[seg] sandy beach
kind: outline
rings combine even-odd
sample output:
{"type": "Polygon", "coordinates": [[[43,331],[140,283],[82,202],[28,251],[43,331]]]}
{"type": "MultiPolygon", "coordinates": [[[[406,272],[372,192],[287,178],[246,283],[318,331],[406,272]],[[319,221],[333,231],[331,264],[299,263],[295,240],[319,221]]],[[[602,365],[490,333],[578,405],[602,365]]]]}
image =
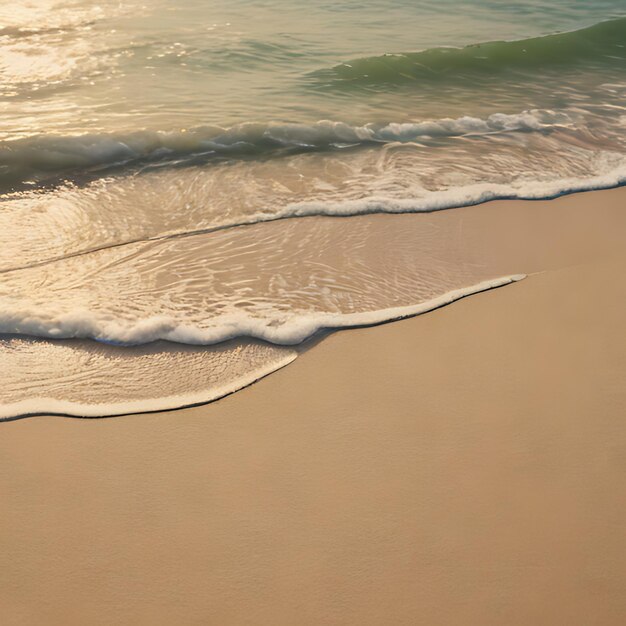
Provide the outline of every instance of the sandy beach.
{"type": "Polygon", "coordinates": [[[542,203],[495,203],[472,209],[493,212],[502,207],[500,227],[517,228],[523,240],[542,221],[526,272],[536,272],[522,282],[474,296],[423,316],[375,327],[339,332],[323,339],[289,366],[238,393],[209,405],[178,411],[93,420],[41,416],[0,425],[0,489],[3,513],[0,517],[0,621],[5,625],[55,624],[303,624],[547,625],[619,625],[626,613],[626,543],[622,530],[626,521],[626,343],[623,329],[626,295],[623,210],[626,190],[586,193],[542,203]],[[568,219],[562,229],[545,225],[568,219]]]}

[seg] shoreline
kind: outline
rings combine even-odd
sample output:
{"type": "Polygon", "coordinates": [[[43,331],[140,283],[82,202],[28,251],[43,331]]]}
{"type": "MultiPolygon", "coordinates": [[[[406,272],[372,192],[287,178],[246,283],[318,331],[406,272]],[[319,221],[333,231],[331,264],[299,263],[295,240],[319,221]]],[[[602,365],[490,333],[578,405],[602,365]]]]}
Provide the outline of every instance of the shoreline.
{"type": "MultiPolygon", "coordinates": [[[[142,243],[166,241],[216,233],[232,229],[241,229],[293,219],[312,218],[345,218],[386,215],[398,216],[426,215],[443,212],[479,207],[493,203],[526,202],[546,202],[593,192],[608,192],[626,187],[626,166],[621,166],[607,173],[588,179],[585,185],[569,187],[552,193],[532,195],[518,195],[505,193],[502,196],[487,190],[487,197],[459,203],[451,202],[426,208],[402,208],[395,210],[376,209],[351,212],[340,212],[307,210],[306,206],[316,206],[309,203],[303,203],[304,211],[291,213],[287,210],[284,214],[266,217],[261,214],[252,216],[251,220],[212,226],[196,230],[169,233],[107,244],[45,259],[24,265],[0,269],[0,275],[45,266],[45,265],[104,251],[142,243]],[[588,181],[610,177],[616,182],[604,184],[595,184],[588,181]]],[[[383,202],[396,203],[410,207],[412,203],[418,204],[418,200],[381,198],[383,202]]],[[[362,201],[365,205],[378,202],[376,198],[366,198],[362,201]]],[[[463,191],[467,189],[462,187],[451,190],[454,192],[463,191]]],[[[11,201],[10,194],[4,200],[11,201]]],[[[435,195],[446,192],[431,192],[435,195]]],[[[293,205],[289,205],[287,209],[293,209],[293,205]]]]}
{"type": "MultiPolygon", "coordinates": [[[[549,205],[549,215],[519,205],[487,213],[516,234],[520,257],[531,246],[524,271],[541,272],[507,289],[494,289],[425,315],[380,325],[331,333],[289,366],[231,396],[195,408],[106,419],[30,418],[0,425],[0,490],[7,513],[0,520],[0,602],[8,624],[56,623],[382,624],[477,625],[619,625],[626,608],[626,545],[619,530],[625,524],[626,358],[623,318],[626,310],[624,189],[568,197],[549,205]]],[[[479,225],[466,235],[474,246],[481,236],[479,225]]],[[[510,251],[493,249],[495,258],[510,251]]]]}
{"type": "MultiPolygon", "coordinates": [[[[28,409],[30,403],[26,401],[0,407],[0,423],[44,415],[90,419],[117,417],[136,414],[153,413],[191,408],[211,403],[239,392],[292,363],[300,353],[309,350],[324,337],[338,331],[362,328],[369,328],[426,314],[450,305],[462,299],[511,284],[524,279],[527,275],[517,274],[486,281],[464,288],[453,290],[433,299],[414,305],[351,314],[347,314],[325,317],[336,318],[340,322],[333,326],[321,326],[305,339],[296,344],[269,343],[278,346],[295,348],[292,353],[287,353],[281,362],[256,371],[251,375],[224,388],[186,396],[178,396],[132,401],[120,405],[110,404],[104,408],[99,405],[88,404],[82,405],[73,402],[47,398],[35,401],[35,404],[47,404],[49,408],[45,410],[28,409]],[[23,413],[16,413],[18,406],[23,407],[23,413]],[[350,319],[359,319],[354,323],[350,323],[350,319]]],[[[242,339],[258,339],[247,336],[242,339]]]]}
{"type": "MultiPolygon", "coordinates": [[[[385,267],[390,243],[397,242],[396,253],[406,269],[402,275],[412,272],[415,303],[405,294],[401,303],[386,297],[387,307],[366,312],[296,318],[276,327],[246,324],[262,338],[300,339],[323,326],[323,337],[348,327],[370,326],[437,308],[440,303],[491,284],[494,276],[515,277],[591,261],[621,247],[626,221],[626,214],[622,209],[625,189],[616,189],[566,196],[550,201],[503,201],[426,214],[356,216],[336,224],[334,218],[304,217],[289,223],[262,226],[245,236],[253,243],[256,236],[284,238],[287,245],[312,229],[316,232],[333,233],[339,245],[343,236],[367,237],[367,251],[362,260],[370,267],[385,267]],[[424,297],[420,284],[429,285],[429,271],[445,289],[433,290],[424,297]]],[[[75,339],[33,345],[33,356],[41,362],[46,352],[52,360],[67,359],[67,367],[80,374],[75,387],[63,387],[63,372],[51,372],[51,384],[40,390],[37,398],[29,398],[19,380],[7,379],[8,389],[15,388],[18,395],[3,407],[3,420],[51,413],[81,417],[100,417],[175,409],[211,402],[239,391],[277,370],[320,341],[320,333],[299,344],[266,343],[255,339],[238,339],[206,348],[167,342],[146,344],[135,349],[75,339]],[[88,382],[90,371],[78,366],[73,352],[74,346],[83,346],[86,355],[95,355],[90,369],[100,381],[109,379],[117,385],[115,394],[90,395],[88,382]],[[246,342],[259,347],[241,362],[246,371],[233,369],[233,378],[219,374],[221,365],[216,359],[246,342]],[[155,359],[160,349],[166,359],[163,372],[136,367],[141,355],[155,359]],[[179,385],[180,367],[195,380],[193,385],[179,385]],[[138,387],[132,382],[140,378],[146,382],[138,387]],[[258,361],[261,354],[267,354],[266,362],[258,361]],[[196,355],[185,359],[185,354],[191,351],[196,355]],[[19,405],[19,411],[7,411],[19,405]]],[[[19,341],[13,358],[9,350],[5,367],[18,372],[29,365],[21,359],[19,341]]],[[[322,260],[332,264],[341,263],[341,257],[332,252],[322,260]]],[[[384,297],[384,273],[378,272],[381,293],[384,297]]]]}

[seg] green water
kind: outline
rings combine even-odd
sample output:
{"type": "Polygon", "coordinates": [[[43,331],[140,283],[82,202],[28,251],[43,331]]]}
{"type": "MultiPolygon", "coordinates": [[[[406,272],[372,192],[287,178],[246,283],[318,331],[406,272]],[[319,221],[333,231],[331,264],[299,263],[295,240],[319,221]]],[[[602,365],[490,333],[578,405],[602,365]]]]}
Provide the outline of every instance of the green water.
{"type": "Polygon", "coordinates": [[[126,132],[140,128],[167,130],[205,125],[231,126],[243,122],[313,122],[327,118],[354,124],[488,113],[499,112],[515,113],[525,109],[565,106],[590,93],[590,86],[623,80],[625,29],[623,21],[571,35],[535,39],[555,33],[579,29],[624,15],[624,0],[503,2],[499,0],[374,0],[337,2],[290,0],[234,0],[227,2],[156,0],[149,2],[73,2],[65,0],[42,0],[38,2],[15,2],[0,9],[1,137],[8,140],[36,134],[76,134],[88,132],[126,132]],[[358,95],[339,93],[322,80],[333,75],[368,84],[358,95]],[[563,86],[554,81],[554,63],[564,64],[563,86]],[[465,46],[503,40],[530,40],[508,45],[491,44],[456,50],[465,46]],[[416,82],[400,93],[389,87],[404,79],[416,82]],[[425,95],[421,79],[438,81],[436,88],[428,86],[425,95]],[[470,80],[481,80],[480,89],[471,89],[470,80]],[[524,96],[515,85],[523,82],[524,96]],[[404,55],[387,59],[382,55],[404,55]]]}

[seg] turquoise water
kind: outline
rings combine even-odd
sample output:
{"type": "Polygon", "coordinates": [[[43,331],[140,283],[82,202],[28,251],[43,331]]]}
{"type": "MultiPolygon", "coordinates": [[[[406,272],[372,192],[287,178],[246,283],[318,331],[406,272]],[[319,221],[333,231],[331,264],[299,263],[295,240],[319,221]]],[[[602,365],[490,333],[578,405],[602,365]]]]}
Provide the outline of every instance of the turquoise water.
{"type": "Polygon", "coordinates": [[[280,346],[299,344],[321,328],[356,325],[429,308],[430,304],[512,280],[480,259],[468,261],[460,235],[417,228],[404,232],[399,221],[379,231],[363,214],[428,212],[480,203],[495,198],[545,198],[579,190],[615,186],[626,182],[626,7],[624,0],[507,2],[502,0],[376,0],[338,2],[289,0],[210,2],[195,0],[111,1],[19,0],[0,9],[0,349],[5,360],[1,416],[46,409],[44,398],[53,398],[64,411],[103,414],[108,406],[136,407],[148,399],[158,409],[161,383],[167,406],[217,397],[293,360],[295,352],[280,346]],[[130,346],[164,339],[181,345],[241,342],[236,345],[172,354],[171,347],[140,352],[130,346]],[[193,368],[208,367],[211,374],[192,384],[193,368]],[[139,378],[156,382],[149,389],[127,382],[139,378]],[[114,370],[124,377],[111,387],[114,370]],[[184,375],[171,374],[173,362],[184,375]],[[55,350],[62,369],[53,367],[55,350]]]}

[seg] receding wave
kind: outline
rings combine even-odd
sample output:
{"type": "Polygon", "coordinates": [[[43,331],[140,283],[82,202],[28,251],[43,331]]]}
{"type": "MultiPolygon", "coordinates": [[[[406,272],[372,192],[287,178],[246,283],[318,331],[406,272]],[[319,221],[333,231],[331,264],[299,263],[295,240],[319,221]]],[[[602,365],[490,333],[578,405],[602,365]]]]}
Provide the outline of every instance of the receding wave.
{"type": "MultiPolygon", "coordinates": [[[[87,342],[45,341],[36,339],[15,337],[2,339],[0,345],[8,367],[0,398],[0,422],[42,413],[94,417],[167,410],[212,401],[239,390],[291,363],[297,356],[297,350],[244,338],[217,346],[197,349],[158,342],[148,346],[124,348],[87,342]],[[33,361],[55,363],[54,373],[47,376],[45,381],[38,381],[37,392],[33,393],[33,386],[23,384],[23,380],[32,377],[33,361]]],[[[455,290],[433,300],[417,305],[308,322],[306,333],[302,329],[297,332],[305,339],[314,328],[332,325],[336,328],[372,325],[426,312],[479,292],[509,284],[524,277],[512,276],[484,282],[467,288],[455,290]]]]}
{"type": "Polygon", "coordinates": [[[221,323],[208,328],[197,327],[167,316],[160,315],[137,321],[128,322],[123,319],[111,319],[109,315],[99,315],[95,312],[80,310],[48,317],[35,310],[19,309],[0,312],[0,334],[15,334],[56,339],[61,338],[87,338],[116,345],[141,345],[160,340],[189,345],[217,345],[233,339],[246,338],[257,339],[276,345],[288,346],[300,344],[321,330],[368,326],[416,315],[442,307],[466,296],[513,283],[524,278],[523,273],[482,281],[475,285],[453,290],[430,300],[416,304],[371,311],[348,313],[325,313],[293,315],[290,319],[279,323],[275,320],[257,319],[245,314],[231,315],[221,323]]]}
{"type": "Polygon", "coordinates": [[[16,419],[30,415],[51,413],[84,417],[97,417],[141,412],[160,411],[213,401],[247,386],[289,364],[297,357],[297,351],[291,348],[274,346],[245,339],[213,347],[196,347],[158,342],[147,346],[124,348],[87,341],[52,341],[29,338],[0,338],[0,349],[3,361],[3,384],[0,390],[0,421],[16,419]]]}
{"type": "Polygon", "coordinates": [[[0,399],[0,419],[49,411],[88,416],[166,409],[215,399],[232,392],[291,362],[300,350],[292,348],[320,329],[371,325],[432,310],[471,294],[517,281],[520,264],[516,258],[485,259],[466,243],[482,230],[480,219],[461,236],[455,219],[420,218],[419,228],[408,228],[404,218],[381,216],[338,220],[329,218],[290,220],[218,232],[184,241],[176,240],[136,246],[130,250],[110,250],[4,276],[0,286],[0,350],[5,367],[0,399]]]}
{"type": "Polygon", "coordinates": [[[4,274],[0,286],[0,335],[35,336],[50,339],[89,339],[124,345],[146,344],[160,339],[180,344],[211,345],[242,337],[255,338],[278,345],[296,345],[323,328],[337,328],[376,323],[426,310],[466,293],[496,286],[519,271],[516,263],[493,266],[480,262],[466,262],[465,239],[459,238],[452,220],[437,220],[437,227],[429,226],[431,219],[421,220],[422,228],[406,230],[405,220],[390,216],[378,220],[365,216],[347,220],[329,218],[288,220],[217,232],[184,240],[174,239],[100,251],[86,257],[66,259],[41,267],[4,274]]]}
{"type": "Polygon", "coordinates": [[[584,62],[622,65],[626,59],[626,18],[623,17],[599,23],[581,30],[513,41],[493,41],[471,45],[461,48],[441,47],[403,54],[388,54],[357,59],[336,66],[330,69],[317,71],[312,76],[317,80],[327,83],[395,84],[413,81],[446,80],[464,76],[499,73],[519,69],[548,68],[552,66],[576,66],[584,62]]]}
{"type": "Polygon", "coordinates": [[[412,142],[435,137],[451,137],[521,131],[543,131],[567,127],[573,123],[566,113],[552,110],[530,110],[517,114],[495,113],[484,119],[468,116],[403,123],[372,123],[356,126],[336,121],[323,120],[311,125],[280,123],[246,123],[229,128],[211,127],[207,126],[175,131],[141,131],[123,135],[39,136],[0,143],[0,192],[51,179],[82,173],[102,174],[111,168],[149,163],[178,163],[200,158],[257,156],[314,150],[342,149],[347,147],[377,143],[412,142]]]}
{"type": "MultiPolygon", "coordinates": [[[[479,183],[433,191],[423,191],[411,197],[395,197],[378,194],[367,195],[358,199],[306,201],[288,203],[269,212],[262,210],[228,219],[226,215],[221,221],[209,226],[170,231],[165,233],[117,240],[73,251],[66,250],[57,255],[33,259],[20,263],[9,263],[0,267],[0,275],[32,269],[99,253],[144,244],[173,241],[295,218],[320,217],[350,217],[377,214],[399,214],[426,213],[477,205],[496,200],[546,200],[573,193],[613,188],[626,184],[626,158],[619,157],[619,164],[598,175],[578,178],[570,177],[551,180],[524,180],[507,183],[479,183]]],[[[15,318],[10,316],[3,319],[0,310],[0,332],[15,332],[5,328],[14,328],[15,318]]],[[[21,250],[21,256],[27,255],[28,251],[21,250]]]]}

